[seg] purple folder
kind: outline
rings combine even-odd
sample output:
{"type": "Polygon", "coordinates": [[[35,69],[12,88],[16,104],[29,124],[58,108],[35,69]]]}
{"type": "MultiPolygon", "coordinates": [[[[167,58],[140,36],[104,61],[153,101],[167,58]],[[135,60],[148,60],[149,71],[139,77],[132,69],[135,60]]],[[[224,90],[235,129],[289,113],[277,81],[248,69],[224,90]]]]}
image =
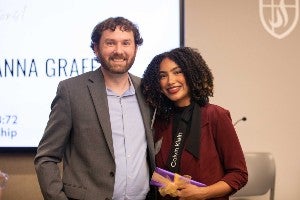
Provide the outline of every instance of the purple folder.
{"type": "MultiPolygon", "coordinates": [[[[163,176],[163,177],[167,177],[171,180],[174,180],[174,173],[171,172],[160,168],[158,167],[156,167],[155,170],[155,172],[163,176]]],[[[206,186],[205,184],[192,180],[190,180],[190,183],[197,186],[202,187],[206,186]]],[[[160,183],[156,181],[152,180],[151,179],[150,184],[158,187],[162,187],[163,185],[160,183]]]]}

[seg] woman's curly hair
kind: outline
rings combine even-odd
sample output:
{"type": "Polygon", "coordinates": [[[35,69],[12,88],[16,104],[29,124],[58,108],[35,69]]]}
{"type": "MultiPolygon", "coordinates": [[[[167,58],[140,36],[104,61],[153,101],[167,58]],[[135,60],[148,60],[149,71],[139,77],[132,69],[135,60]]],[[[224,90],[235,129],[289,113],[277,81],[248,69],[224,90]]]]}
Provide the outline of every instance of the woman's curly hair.
{"type": "Polygon", "coordinates": [[[141,89],[147,103],[155,109],[156,109],[156,116],[161,119],[164,119],[168,120],[174,111],[174,103],[170,100],[161,92],[159,74],[160,64],[164,58],[168,58],[175,62],[181,69],[184,76],[187,84],[190,90],[191,100],[198,103],[201,107],[205,105],[209,102],[209,97],[213,97],[213,76],[210,69],[201,55],[196,49],[189,47],[179,47],[167,52],[165,52],[154,57],[144,72],[141,84],[141,89]]]}

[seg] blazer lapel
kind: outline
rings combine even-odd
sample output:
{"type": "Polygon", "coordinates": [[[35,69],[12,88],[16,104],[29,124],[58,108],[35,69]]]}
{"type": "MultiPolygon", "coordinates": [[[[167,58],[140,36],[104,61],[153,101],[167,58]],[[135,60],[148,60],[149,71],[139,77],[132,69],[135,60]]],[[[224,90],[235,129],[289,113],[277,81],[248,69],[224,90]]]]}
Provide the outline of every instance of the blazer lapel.
{"type": "Polygon", "coordinates": [[[106,87],[104,81],[104,77],[99,67],[97,70],[92,73],[89,79],[88,86],[89,91],[91,95],[94,106],[101,126],[102,130],[110,151],[114,159],[113,141],[112,137],[112,133],[109,113],[108,106],[106,91],[106,87]]]}
{"type": "Polygon", "coordinates": [[[151,116],[149,107],[146,103],[142,94],[140,86],[140,79],[137,77],[131,74],[130,73],[130,77],[135,89],[136,96],[138,101],[145,128],[146,139],[147,141],[150,159],[150,161],[152,169],[154,169],[154,154],[155,156],[154,149],[154,144],[153,135],[150,125],[151,127],[151,116]]]}

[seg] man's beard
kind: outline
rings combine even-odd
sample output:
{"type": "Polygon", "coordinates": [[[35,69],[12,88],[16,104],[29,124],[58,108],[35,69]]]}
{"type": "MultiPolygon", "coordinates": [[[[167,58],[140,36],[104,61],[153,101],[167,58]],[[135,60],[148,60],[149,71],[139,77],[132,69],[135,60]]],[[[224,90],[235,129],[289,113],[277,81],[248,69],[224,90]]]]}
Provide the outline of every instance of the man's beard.
{"type": "Polygon", "coordinates": [[[100,54],[98,56],[99,61],[102,67],[106,70],[112,73],[113,74],[122,74],[127,73],[132,66],[134,62],[135,58],[135,54],[129,61],[124,55],[116,54],[114,54],[110,56],[108,61],[104,59],[100,52],[100,54]],[[114,63],[110,63],[109,61],[114,59],[115,58],[120,59],[124,59],[126,62],[126,64],[122,63],[121,65],[114,63]]]}

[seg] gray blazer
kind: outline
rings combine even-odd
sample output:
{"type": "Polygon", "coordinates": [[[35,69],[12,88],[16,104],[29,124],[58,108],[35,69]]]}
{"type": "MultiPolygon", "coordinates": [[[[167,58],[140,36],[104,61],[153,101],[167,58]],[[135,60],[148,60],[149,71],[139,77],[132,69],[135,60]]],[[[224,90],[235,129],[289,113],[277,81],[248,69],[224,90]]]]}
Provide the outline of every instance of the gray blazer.
{"type": "MultiPolygon", "coordinates": [[[[38,147],[36,156],[34,162],[41,190],[45,199],[53,200],[80,199],[90,200],[101,199],[111,199],[113,192],[116,166],[114,160],[114,153],[112,135],[104,78],[100,68],[95,71],[86,73],[60,82],[57,89],[57,93],[51,105],[51,111],[47,125],[43,136],[38,147]],[[62,178],[57,163],[61,162],[63,159],[63,167],[62,178]]],[[[148,160],[151,173],[154,169],[154,146],[152,134],[150,127],[150,111],[144,100],[140,90],[140,78],[130,74],[131,79],[134,86],[142,115],[146,132],[145,131],[148,147],[148,160]]]]}

